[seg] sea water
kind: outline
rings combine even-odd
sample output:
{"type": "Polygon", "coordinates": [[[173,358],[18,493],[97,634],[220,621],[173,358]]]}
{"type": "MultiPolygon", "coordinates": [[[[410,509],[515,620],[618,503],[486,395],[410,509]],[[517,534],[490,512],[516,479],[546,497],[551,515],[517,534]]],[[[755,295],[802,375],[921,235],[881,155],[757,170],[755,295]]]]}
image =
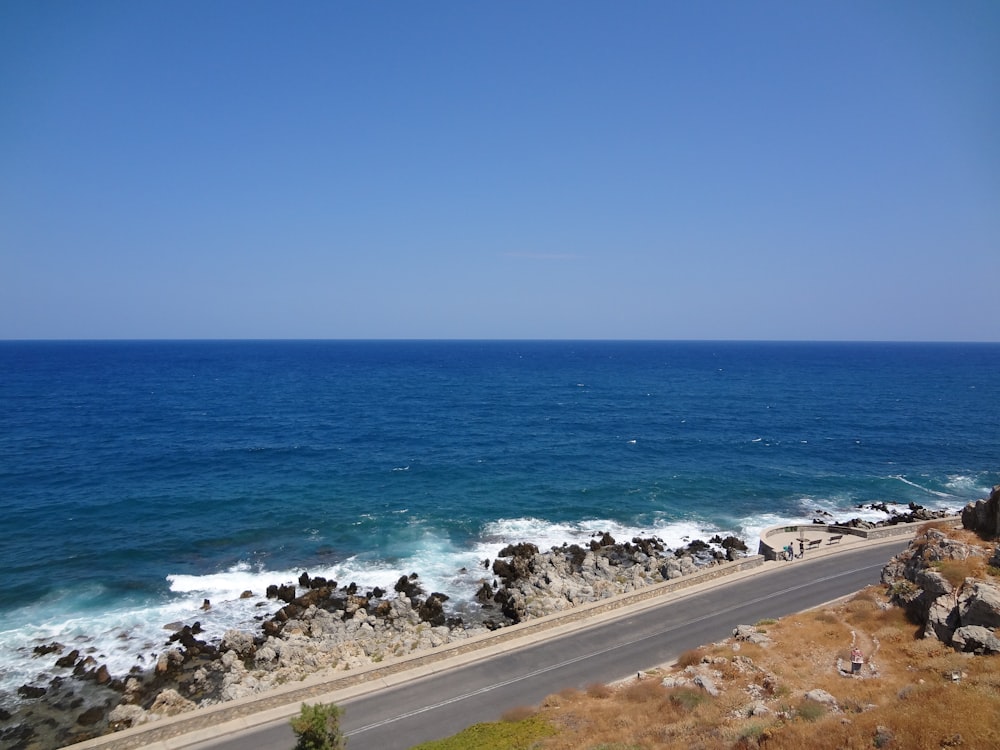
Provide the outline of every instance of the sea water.
{"type": "Polygon", "coordinates": [[[488,560],[510,542],[531,541],[543,549],[608,531],[619,540],[656,534],[672,546],[717,534],[742,536],[754,550],[760,528],[833,516],[879,520],[886,515],[861,506],[881,502],[958,509],[1000,483],[1000,344],[442,341],[0,342],[0,705],[16,702],[19,684],[42,684],[57,673],[53,656],[35,657],[33,647],[55,641],[91,654],[119,677],[137,664],[149,666],[164,647],[170,623],[200,621],[210,639],[231,627],[258,628],[257,617],[276,608],[262,597],[267,584],[294,581],[302,571],[365,587],[390,587],[400,576],[416,572],[427,590],[445,592],[457,613],[470,606],[488,560]]]}

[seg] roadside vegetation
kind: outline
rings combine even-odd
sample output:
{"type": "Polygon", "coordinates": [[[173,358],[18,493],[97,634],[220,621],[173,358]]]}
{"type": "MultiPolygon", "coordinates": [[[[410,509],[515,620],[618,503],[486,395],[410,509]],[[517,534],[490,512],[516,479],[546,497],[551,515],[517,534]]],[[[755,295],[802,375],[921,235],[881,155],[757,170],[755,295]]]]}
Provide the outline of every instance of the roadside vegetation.
{"type": "MultiPolygon", "coordinates": [[[[476,726],[447,740],[418,746],[418,750],[490,750],[500,748],[532,750],[693,749],[842,750],[846,748],[1000,748],[1000,657],[962,654],[936,640],[921,638],[901,609],[890,604],[885,586],[872,586],[843,602],[776,620],[760,621],[752,630],[762,638],[731,639],[684,653],[676,662],[615,685],[566,690],[545,699],[540,706],[513,711],[501,722],[476,726]],[[866,658],[860,672],[852,675],[851,652],[857,646],[866,658]]],[[[942,573],[949,579],[990,572],[977,560],[944,566],[942,573]]],[[[947,532],[970,542],[974,536],[950,528],[947,532]]]]}
{"type": "Polygon", "coordinates": [[[291,719],[290,723],[297,738],[297,742],[294,750],[343,750],[346,746],[346,739],[340,731],[340,722],[341,710],[336,704],[302,704],[299,715],[291,719]]]}

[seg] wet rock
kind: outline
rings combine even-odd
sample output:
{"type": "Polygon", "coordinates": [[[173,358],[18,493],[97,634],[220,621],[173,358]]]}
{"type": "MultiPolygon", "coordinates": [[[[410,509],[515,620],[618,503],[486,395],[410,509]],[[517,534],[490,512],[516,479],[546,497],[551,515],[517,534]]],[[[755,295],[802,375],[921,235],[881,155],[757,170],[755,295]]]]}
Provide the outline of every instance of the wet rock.
{"type": "Polygon", "coordinates": [[[267,587],[266,592],[266,598],[276,598],[287,603],[291,603],[296,597],[296,586],[289,584],[278,585],[272,584],[267,587]]]}
{"type": "Polygon", "coordinates": [[[394,587],[395,591],[411,599],[423,595],[423,589],[417,581],[418,576],[415,572],[408,576],[401,576],[396,583],[394,587]]]}
{"type": "Polygon", "coordinates": [[[65,646],[56,642],[49,644],[36,646],[33,650],[33,653],[35,657],[44,656],[53,653],[61,654],[65,646]]]}
{"type": "Polygon", "coordinates": [[[434,626],[441,626],[445,624],[445,617],[443,604],[449,597],[440,593],[432,593],[421,605],[418,610],[418,614],[421,620],[429,623],[434,626]]]}
{"type": "Polygon", "coordinates": [[[29,699],[36,699],[44,696],[47,692],[46,688],[35,686],[27,685],[23,685],[18,688],[17,692],[21,697],[29,699]]]}
{"type": "Polygon", "coordinates": [[[76,664],[80,657],[80,653],[76,648],[68,654],[58,659],[55,663],[57,667],[64,668],[73,668],[76,664]]]}
{"type": "Polygon", "coordinates": [[[489,582],[484,581],[475,595],[475,599],[479,602],[483,604],[491,602],[495,592],[489,582]]]}
{"type": "Polygon", "coordinates": [[[79,715],[76,720],[76,723],[82,726],[92,726],[103,720],[105,716],[105,709],[102,707],[92,707],[79,715]]]}

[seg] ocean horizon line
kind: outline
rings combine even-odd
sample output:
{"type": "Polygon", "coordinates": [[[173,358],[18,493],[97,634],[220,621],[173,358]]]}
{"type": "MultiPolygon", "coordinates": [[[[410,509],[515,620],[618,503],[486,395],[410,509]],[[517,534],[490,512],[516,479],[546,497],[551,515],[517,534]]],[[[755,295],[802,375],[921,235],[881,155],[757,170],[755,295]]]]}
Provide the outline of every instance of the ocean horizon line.
{"type": "Polygon", "coordinates": [[[33,343],[217,343],[388,343],[599,343],[618,344],[639,343],[662,344],[759,344],[862,345],[999,345],[1000,340],[886,339],[848,339],[826,338],[809,339],[701,338],[606,338],[494,337],[473,338],[457,337],[336,337],[332,338],[298,337],[154,337],[145,338],[123,337],[93,338],[26,337],[22,338],[0,338],[0,344],[33,343]]]}

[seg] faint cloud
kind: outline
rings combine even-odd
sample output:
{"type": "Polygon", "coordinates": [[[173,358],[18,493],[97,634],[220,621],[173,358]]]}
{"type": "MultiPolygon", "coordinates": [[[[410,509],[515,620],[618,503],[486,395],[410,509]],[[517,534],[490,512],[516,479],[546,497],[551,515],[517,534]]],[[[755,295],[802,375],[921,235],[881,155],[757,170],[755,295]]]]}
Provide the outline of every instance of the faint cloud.
{"type": "Polygon", "coordinates": [[[528,259],[531,260],[548,260],[565,261],[578,259],[581,256],[571,253],[545,253],[523,252],[504,252],[503,257],[528,259]]]}

